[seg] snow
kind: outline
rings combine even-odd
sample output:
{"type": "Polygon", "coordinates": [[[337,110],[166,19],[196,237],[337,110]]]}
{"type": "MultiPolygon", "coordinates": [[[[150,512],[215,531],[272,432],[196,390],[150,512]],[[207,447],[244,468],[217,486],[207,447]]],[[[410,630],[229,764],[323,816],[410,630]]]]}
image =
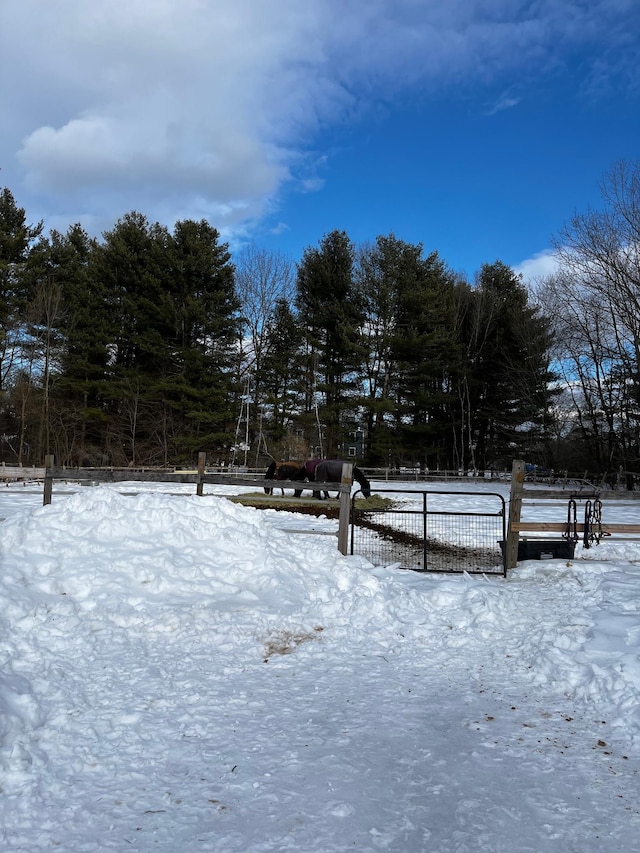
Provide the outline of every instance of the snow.
{"type": "MultiPolygon", "coordinates": [[[[42,507],[42,487],[15,485],[0,488],[0,839],[2,851],[156,851],[186,853],[208,851],[398,851],[505,851],[640,851],[640,658],[640,542],[608,540],[588,550],[577,547],[575,560],[526,561],[504,577],[422,575],[337,553],[334,520],[243,508],[223,497],[240,489],[213,487],[201,498],[191,488],[136,484],[94,487],[56,486],[51,506],[42,507]]],[[[622,502],[604,507],[603,521],[638,521],[640,503],[622,502]]],[[[563,519],[565,510],[536,500],[523,517],[563,519]]],[[[477,491],[497,491],[493,484],[479,483],[477,491]]]]}

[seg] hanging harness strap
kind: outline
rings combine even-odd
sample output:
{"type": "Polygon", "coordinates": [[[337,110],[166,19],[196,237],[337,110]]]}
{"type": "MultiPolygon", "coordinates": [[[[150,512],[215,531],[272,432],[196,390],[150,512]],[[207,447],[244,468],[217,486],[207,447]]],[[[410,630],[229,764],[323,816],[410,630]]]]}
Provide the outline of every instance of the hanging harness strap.
{"type": "Polygon", "coordinates": [[[592,511],[592,503],[590,499],[585,502],[584,524],[583,541],[583,545],[585,549],[589,549],[592,541],[591,527],[592,511]]]}
{"type": "Polygon", "coordinates": [[[584,542],[584,547],[588,549],[593,541],[598,545],[600,541],[605,534],[602,529],[602,503],[599,499],[595,499],[592,504],[590,500],[586,502],[585,507],[584,542]]]}
{"type": "Polygon", "coordinates": [[[571,498],[568,502],[567,519],[567,526],[562,536],[569,541],[574,543],[578,541],[577,520],[577,507],[575,499],[571,498]]]}

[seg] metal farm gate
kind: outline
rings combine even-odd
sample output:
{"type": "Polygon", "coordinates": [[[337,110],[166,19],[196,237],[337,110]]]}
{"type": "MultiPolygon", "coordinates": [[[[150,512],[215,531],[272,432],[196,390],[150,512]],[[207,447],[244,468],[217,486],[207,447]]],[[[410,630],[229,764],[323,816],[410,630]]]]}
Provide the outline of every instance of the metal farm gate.
{"type": "Polygon", "coordinates": [[[351,512],[350,553],[364,556],[376,565],[398,565],[402,568],[425,572],[476,573],[505,575],[504,544],[506,540],[506,524],[505,501],[501,494],[457,491],[448,492],[419,490],[376,489],[375,494],[383,499],[381,509],[359,507],[358,492],[352,499],[351,512]]]}

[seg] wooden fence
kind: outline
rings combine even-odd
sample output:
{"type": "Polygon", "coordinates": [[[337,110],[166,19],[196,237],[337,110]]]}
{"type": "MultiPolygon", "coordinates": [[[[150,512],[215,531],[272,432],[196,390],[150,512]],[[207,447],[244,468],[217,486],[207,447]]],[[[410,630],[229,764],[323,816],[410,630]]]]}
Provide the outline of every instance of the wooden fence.
{"type": "Polygon", "coordinates": [[[3,461],[0,465],[0,481],[15,481],[38,480],[44,479],[45,473],[45,468],[40,468],[31,466],[13,465],[6,465],[3,461]]]}
{"type": "Polygon", "coordinates": [[[70,468],[55,467],[52,458],[48,458],[46,468],[42,470],[44,482],[43,505],[51,504],[54,481],[93,482],[97,483],[138,482],[158,482],[180,484],[195,484],[196,494],[202,496],[206,484],[252,487],[262,490],[266,488],[289,488],[298,490],[302,487],[309,490],[339,492],[339,514],[338,549],[343,554],[348,554],[350,511],[353,465],[349,463],[343,463],[341,483],[312,482],[311,484],[285,480],[279,481],[270,480],[250,474],[242,475],[214,474],[206,472],[205,461],[205,453],[199,454],[197,471],[178,471],[171,469],[134,470],[126,468],[70,468]]]}
{"type": "MultiPolygon", "coordinates": [[[[609,499],[640,499],[640,493],[615,491],[598,489],[586,484],[576,487],[561,489],[533,489],[525,487],[525,461],[514,459],[511,477],[511,486],[505,550],[505,571],[514,568],[518,560],[518,550],[522,533],[550,533],[561,534],[557,538],[558,542],[572,534],[588,532],[585,523],[578,522],[571,524],[568,520],[553,522],[546,521],[530,522],[521,520],[523,500],[529,498],[542,499],[598,501],[609,499]]],[[[640,524],[632,523],[598,523],[600,535],[610,536],[616,534],[627,536],[640,535],[640,524]]]]}

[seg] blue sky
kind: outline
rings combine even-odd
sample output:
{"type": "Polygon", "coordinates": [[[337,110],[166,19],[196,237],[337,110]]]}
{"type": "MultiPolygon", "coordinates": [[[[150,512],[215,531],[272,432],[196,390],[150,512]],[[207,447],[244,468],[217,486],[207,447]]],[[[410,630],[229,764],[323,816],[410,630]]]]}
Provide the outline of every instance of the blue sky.
{"type": "Polygon", "coordinates": [[[80,222],[94,235],[112,227],[120,216],[134,209],[171,227],[178,218],[207,218],[236,249],[248,242],[288,254],[295,260],[333,228],[344,229],[356,244],[388,233],[438,252],[452,268],[472,278],[482,263],[499,259],[533,277],[547,270],[552,239],[574,212],[600,205],[599,183],[616,161],[640,159],[640,4],[635,0],[290,0],[62,0],[0,0],[0,116],[0,184],[8,186],[31,220],[43,219],[48,230],[80,222]]]}
{"type": "Polygon", "coordinates": [[[393,233],[410,242],[422,242],[426,251],[436,250],[454,269],[472,277],[482,263],[498,259],[515,266],[550,248],[551,239],[575,211],[601,204],[599,183],[615,159],[636,160],[639,155],[638,118],[630,113],[616,114],[607,107],[553,102],[553,94],[546,103],[534,98],[493,115],[482,114],[474,103],[432,103],[398,110],[366,127],[343,128],[332,135],[330,157],[322,173],[326,180],[321,191],[290,197],[282,212],[291,210],[286,232],[273,238],[263,233],[259,239],[268,246],[309,244],[331,228],[345,229],[354,241],[373,240],[377,234],[393,233]]]}

